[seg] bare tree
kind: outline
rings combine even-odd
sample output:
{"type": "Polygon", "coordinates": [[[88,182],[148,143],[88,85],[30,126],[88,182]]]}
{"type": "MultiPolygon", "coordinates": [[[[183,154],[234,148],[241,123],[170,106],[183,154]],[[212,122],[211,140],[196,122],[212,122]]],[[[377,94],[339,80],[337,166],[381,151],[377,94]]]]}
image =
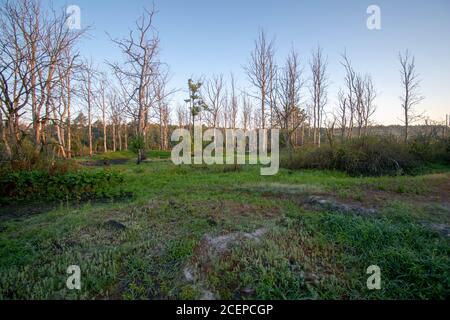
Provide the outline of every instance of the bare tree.
{"type": "Polygon", "coordinates": [[[32,80],[30,76],[32,72],[32,67],[29,62],[31,58],[27,47],[27,43],[25,38],[21,32],[19,26],[23,24],[24,18],[24,10],[18,3],[14,4],[6,0],[0,8],[0,112],[3,113],[5,123],[2,134],[8,158],[12,159],[19,151],[22,139],[22,132],[20,129],[20,119],[25,113],[25,109],[30,99],[32,88],[32,80]]]}
{"type": "MultiPolygon", "coordinates": [[[[120,48],[125,60],[123,64],[115,63],[109,63],[121,86],[127,94],[129,102],[129,107],[132,108],[131,113],[135,118],[137,125],[137,136],[146,139],[146,131],[148,123],[149,109],[150,108],[149,99],[151,95],[152,85],[159,75],[159,67],[161,63],[158,58],[159,48],[159,38],[153,24],[155,12],[154,6],[149,10],[146,9],[142,15],[135,23],[135,30],[131,30],[128,37],[120,40],[111,40],[120,48]]],[[[138,149],[138,164],[142,160],[144,149],[138,149]]]]}
{"type": "MultiPolygon", "coordinates": [[[[37,79],[36,85],[32,85],[32,99],[33,121],[35,129],[35,134],[36,146],[39,151],[41,144],[47,144],[47,125],[51,118],[51,104],[55,94],[54,91],[59,81],[57,71],[58,65],[63,64],[65,60],[70,60],[71,49],[87,29],[77,30],[70,30],[67,26],[67,21],[69,18],[64,8],[59,14],[55,12],[51,11],[49,15],[44,14],[40,22],[40,6],[39,1],[31,0],[21,0],[25,2],[35,2],[32,6],[37,19],[31,23],[28,27],[32,26],[40,30],[41,40],[34,49],[36,39],[30,37],[28,41],[28,45],[31,51],[31,58],[30,63],[32,70],[36,69],[36,75],[31,74],[33,80],[35,75],[37,79]],[[34,52],[35,48],[37,52],[34,52]]],[[[26,26],[24,30],[30,30],[26,26]]]]}
{"type": "Polygon", "coordinates": [[[403,121],[405,128],[405,132],[404,137],[406,143],[409,137],[409,126],[422,118],[423,114],[418,114],[416,110],[416,106],[425,99],[420,92],[420,81],[419,76],[416,71],[415,57],[410,55],[408,50],[404,54],[400,53],[399,55],[399,59],[401,66],[400,72],[402,84],[404,91],[403,95],[400,98],[402,102],[402,108],[404,116],[403,121]]]}
{"type": "Polygon", "coordinates": [[[354,93],[356,100],[355,110],[356,112],[356,121],[358,132],[358,137],[361,137],[363,125],[364,125],[364,91],[365,87],[364,84],[364,80],[361,75],[357,74],[354,84],[354,93]]]}
{"type": "Polygon", "coordinates": [[[273,74],[275,66],[274,59],[275,52],[274,47],[274,41],[267,41],[267,36],[263,30],[260,30],[258,38],[255,42],[255,47],[251,54],[249,65],[246,70],[248,77],[253,86],[257,88],[258,92],[257,97],[261,104],[260,113],[261,114],[260,119],[261,126],[264,130],[266,126],[267,109],[266,111],[267,98],[270,98],[271,86],[274,74],[273,74]]]}
{"type": "Polygon", "coordinates": [[[219,124],[219,117],[222,110],[224,106],[225,94],[225,85],[222,73],[219,75],[213,75],[211,79],[207,82],[205,87],[205,91],[203,95],[206,100],[207,110],[206,108],[207,114],[206,118],[208,126],[213,128],[217,128],[219,124]]]}
{"type": "Polygon", "coordinates": [[[96,102],[98,107],[101,112],[101,118],[103,130],[103,147],[105,154],[108,150],[107,145],[107,120],[106,116],[109,110],[107,100],[107,89],[108,91],[107,84],[107,80],[103,74],[104,78],[99,81],[98,94],[97,100],[96,102]]]}
{"type": "Polygon", "coordinates": [[[161,118],[160,122],[161,148],[163,150],[169,150],[169,131],[170,119],[171,109],[169,104],[167,100],[165,99],[164,99],[159,102],[160,106],[159,108],[160,110],[161,118]]]}
{"type": "Polygon", "coordinates": [[[349,106],[347,98],[347,96],[343,91],[342,89],[339,89],[338,96],[337,114],[337,119],[336,119],[341,131],[341,141],[343,141],[345,137],[348,123],[349,123],[349,106]]]}
{"type": "Polygon", "coordinates": [[[230,100],[228,92],[228,90],[225,90],[221,115],[221,120],[223,128],[227,129],[228,127],[229,129],[230,119],[230,100]]]}
{"type": "Polygon", "coordinates": [[[111,121],[112,135],[113,151],[116,152],[118,147],[120,151],[122,148],[121,128],[122,116],[122,109],[121,107],[117,89],[114,87],[110,87],[107,95],[107,99],[109,107],[109,116],[111,121]]]}
{"type": "Polygon", "coordinates": [[[120,81],[116,87],[118,103],[119,107],[118,107],[120,114],[119,137],[119,144],[122,145],[122,137],[123,139],[123,147],[120,148],[122,151],[123,149],[128,150],[128,137],[129,133],[128,126],[128,121],[129,119],[127,115],[130,114],[127,112],[131,109],[130,106],[130,100],[128,95],[126,89],[122,87],[120,81]]]}
{"type": "Polygon", "coordinates": [[[313,119],[314,123],[313,127],[314,143],[315,144],[320,147],[321,141],[321,129],[323,121],[323,114],[324,108],[327,103],[327,97],[328,81],[327,68],[328,64],[327,60],[323,55],[322,49],[319,46],[312,54],[312,59],[310,63],[310,67],[312,75],[312,85],[310,90],[311,94],[313,111],[313,119]]]}
{"type": "Polygon", "coordinates": [[[325,122],[325,126],[327,138],[329,142],[331,148],[333,148],[334,144],[335,132],[335,128],[337,121],[338,123],[338,118],[335,114],[331,114],[333,115],[326,117],[325,122]]]}
{"type": "Polygon", "coordinates": [[[155,94],[155,98],[153,103],[155,107],[155,113],[157,120],[159,124],[160,134],[160,150],[167,150],[169,147],[169,136],[168,138],[169,130],[170,112],[170,108],[168,100],[169,96],[175,92],[173,91],[169,91],[167,88],[169,78],[168,75],[168,71],[160,74],[156,80],[153,85],[155,94]]]}
{"type": "Polygon", "coordinates": [[[180,129],[183,128],[187,127],[189,123],[189,115],[185,108],[182,104],[178,104],[176,111],[178,126],[180,129]]]}
{"type": "Polygon", "coordinates": [[[82,67],[81,78],[81,84],[80,95],[86,104],[87,111],[88,129],[88,134],[89,156],[92,157],[93,155],[93,147],[92,124],[92,116],[94,103],[96,99],[96,93],[94,87],[94,83],[97,79],[98,73],[95,69],[92,61],[85,61],[82,67]]]}
{"type": "Polygon", "coordinates": [[[19,128],[20,118],[26,105],[30,107],[34,141],[36,151],[41,152],[43,144],[47,144],[47,124],[53,120],[55,103],[54,99],[59,95],[58,88],[61,79],[58,70],[58,65],[65,64],[66,56],[70,50],[87,29],[69,30],[66,25],[68,18],[65,10],[57,11],[45,8],[39,0],[27,0],[7,1],[2,2],[0,10],[0,40],[1,44],[0,73],[0,89],[2,93],[3,107],[7,112],[6,118],[14,134],[15,147],[20,149],[21,133],[19,128]]]}
{"type": "Polygon", "coordinates": [[[261,123],[262,123],[260,110],[256,109],[258,108],[253,108],[252,125],[253,128],[256,129],[260,128],[262,127],[261,123]]]}
{"type": "Polygon", "coordinates": [[[363,108],[363,125],[367,132],[368,129],[370,124],[370,120],[376,111],[377,110],[376,106],[374,102],[377,96],[377,93],[374,87],[374,85],[372,81],[372,77],[370,75],[366,75],[364,82],[363,108]]]}
{"type": "Polygon", "coordinates": [[[343,60],[341,63],[344,67],[346,71],[345,83],[346,89],[345,93],[341,90],[339,94],[339,108],[338,112],[339,116],[338,122],[339,121],[342,129],[342,124],[348,125],[348,136],[353,137],[353,130],[356,124],[358,131],[358,137],[362,135],[363,128],[367,131],[370,124],[370,120],[376,111],[376,105],[374,104],[377,94],[371,76],[367,74],[363,76],[355,71],[346,53],[342,54],[343,60]],[[345,115],[345,123],[343,123],[343,118],[345,115]]]}
{"type": "Polygon", "coordinates": [[[281,75],[278,80],[277,91],[277,103],[274,109],[276,116],[277,124],[279,125],[283,132],[288,152],[290,158],[292,158],[292,134],[302,125],[306,118],[306,112],[300,108],[301,100],[301,91],[303,84],[301,77],[300,61],[297,52],[292,50],[287,59],[281,75]]]}
{"type": "Polygon", "coordinates": [[[274,109],[276,104],[277,90],[277,81],[278,68],[275,62],[274,56],[274,52],[271,52],[269,58],[269,72],[268,99],[267,103],[269,104],[270,111],[269,115],[270,119],[270,128],[274,127],[274,124],[276,120],[276,116],[274,113],[274,109]]]}
{"type": "Polygon", "coordinates": [[[7,136],[6,127],[3,120],[3,116],[2,105],[3,103],[1,99],[0,100],[0,131],[2,142],[3,142],[7,157],[10,158],[12,154],[10,145],[9,144],[7,136]]]}
{"type": "Polygon", "coordinates": [[[59,79],[57,86],[60,92],[58,99],[51,99],[50,102],[54,104],[52,108],[53,113],[53,117],[52,121],[55,127],[59,146],[60,152],[64,158],[71,159],[71,124],[72,90],[73,92],[72,84],[73,70],[78,67],[75,64],[78,54],[74,54],[71,52],[71,48],[66,48],[64,55],[64,60],[57,67],[57,71],[59,79]],[[67,131],[67,141],[65,137],[67,131]]]}
{"type": "Polygon", "coordinates": [[[344,67],[346,71],[346,75],[344,80],[345,84],[345,88],[346,114],[348,129],[348,133],[347,135],[350,139],[353,135],[353,130],[355,121],[356,105],[355,87],[355,83],[357,75],[352,66],[351,62],[348,57],[346,53],[342,54],[342,59],[343,59],[341,63],[344,67]]]}
{"type": "Polygon", "coordinates": [[[243,93],[242,98],[242,124],[244,131],[245,131],[249,130],[252,126],[251,122],[252,114],[252,106],[251,101],[248,95],[244,94],[243,93]]]}
{"type": "Polygon", "coordinates": [[[230,126],[232,129],[236,129],[237,125],[238,111],[238,97],[236,93],[236,82],[233,74],[231,72],[231,79],[230,83],[231,87],[229,111],[229,114],[230,126]]]}

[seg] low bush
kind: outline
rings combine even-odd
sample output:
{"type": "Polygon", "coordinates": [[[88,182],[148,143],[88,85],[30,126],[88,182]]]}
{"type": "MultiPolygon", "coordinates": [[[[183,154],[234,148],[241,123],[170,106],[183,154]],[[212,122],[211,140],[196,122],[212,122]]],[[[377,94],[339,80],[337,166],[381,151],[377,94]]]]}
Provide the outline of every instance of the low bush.
{"type": "Polygon", "coordinates": [[[445,151],[444,159],[449,166],[450,164],[450,139],[447,139],[445,144],[445,148],[446,152],[445,151]]]}
{"type": "Polygon", "coordinates": [[[0,176],[0,202],[5,203],[5,202],[21,200],[33,200],[37,199],[50,201],[55,200],[82,200],[80,199],[114,196],[115,191],[114,187],[122,183],[124,179],[122,175],[116,172],[106,170],[100,171],[80,171],[58,172],[53,173],[35,170],[31,171],[1,172],[0,176]]]}
{"type": "Polygon", "coordinates": [[[428,135],[419,135],[411,139],[408,143],[408,150],[418,159],[424,162],[433,163],[450,164],[450,138],[438,138],[432,137],[428,135]]]}
{"type": "Polygon", "coordinates": [[[445,162],[450,165],[450,140],[442,139],[429,142],[422,141],[418,138],[411,141],[407,144],[402,143],[391,137],[361,137],[331,146],[324,146],[320,148],[312,147],[303,148],[295,153],[292,157],[282,157],[282,161],[281,166],[289,169],[323,169],[344,171],[352,176],[370,176],[399,175],[408,174],[413,175],[417,173],[426,165],[430,163],[441,163],[445,162]]]}
{"type": "Polygon", "coordinates": [[[141,136],[137,136],[139,137],[136,137],[130,141],[130,148],[133,153],[139,155],[137,156],[141,158],[137,160],[140,162],[140,160],[145,160],[146,155],[143,153],[145,148],[145,139],[141,136]]]}

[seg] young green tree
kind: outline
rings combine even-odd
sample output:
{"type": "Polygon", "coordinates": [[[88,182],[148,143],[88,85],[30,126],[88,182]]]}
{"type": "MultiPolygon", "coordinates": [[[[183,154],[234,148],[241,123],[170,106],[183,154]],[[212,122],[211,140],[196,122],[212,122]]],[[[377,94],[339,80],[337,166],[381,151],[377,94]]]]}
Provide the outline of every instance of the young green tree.
{"type": "Polygon", "coordinates": [[[199,115],[200,115],[203,110],[207,110],[207,107],[200,95],[200,88],[202,87],[202,83],[200,82],[195,82],[191,79],[189,79],[188,82],[189,96],[190,94],[189,99],[185,100],[186,103],[189,103],[190,112],[192,121],[192,136],[193,136],[195,124],[195,118],[199,115]]]}

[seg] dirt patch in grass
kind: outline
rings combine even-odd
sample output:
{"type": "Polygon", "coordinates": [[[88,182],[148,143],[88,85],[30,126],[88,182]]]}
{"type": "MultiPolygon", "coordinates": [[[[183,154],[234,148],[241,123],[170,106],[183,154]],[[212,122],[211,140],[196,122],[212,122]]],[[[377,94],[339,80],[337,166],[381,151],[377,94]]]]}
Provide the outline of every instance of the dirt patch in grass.
{"type": "MultiPolygon", "coordinates": [[[[424,181],[414,182],[426,191],[418,192],[395,192],[397,186],[389,186],[388,190],[379,190],[376,185],[360,185],[332,192],[320,191],[316,194],[310,195],[314,188],[289,186],[274,184],[271,188],[264,187],[259,189],[262,197],[267,198],[287,201],[309,211],[327,211],[365,216],[375,216],[381,214],[388,208],[396,203],[404,204],[411,207],[410,216],[427,228],[448,237],[450,228],[450,179],[447,175],[439,175],[424,178],[424,181]]],[[[407,184],[408,181],[396,182],[398,185],[407,184]]]]}
{"type": "Polygon", "coordinates": [[[215,259],[222,259],[229,251],[233,247],[240,246],[245,241],[253,241],[257,243],[268,233],[268,229],[262,228],[250,233],[242,232],[238,232],[217,236],[205,235],[200,244],[195,250],[194,262],[184,268],[183,273],[186,282],[192,284],[200,294],[200,300],[215,300],[219,298],[218,293],[214,293],[207,287],[207,274],[206,274],[211,267],[211,261],[215,259]]]}
{"type": "MultiPolygon", "coordinates": [[[[415,181],[416,180],[406,181],[392,181],[392,183],[370,184],[363,186],[358,190],[350,190],[351,193],[365,203],[372,203],[376,205],[381,205],[389,201],[398,201],[411,202],[415,204],[441,204],[450,208],[450,200],[449,196],[450,192],[450,175],[433,175],[424,177],[423,180],[415,181]]],[[[352,197],[351,194],[346,196],[352,197]]]]}
{"type": "Polygon", "coordinates": [[[316,299],[316,288],[334,281],[332,277],[341,271],[333,262],[332,252],[316,243],[309,236],[295,228],[290,229],[283,227],[271,227],[269,228],[261,228],[249,233],[241,232],[227,234],[214,237],[207,235],[196,249],[194,258],[185,274],[196,285],[200,284],[205,291],[214,292],[214,297],[222,299],[267,299],[269,295],[278,299],[284,299],[292,293],[294,299],[316,299]],[[272,289],[268,289],[269,285],[272,289]]]}
{"type": "Polygon", "coordinates": [[[375,207],[366,205],[348,198],[344,199],[340,199],[336,196],[323,194],[310,196],[306,194],[285,194],[263,193],[262,196],[271,199],[279,199],[291,202],[302,208],[313,211],[318,211],[327,210],[335,212],[363,215],[374,215],[378,213],[378,211],[375,207]]]}
{"type": "Polygon", "coordinates": [[[450,225],[444,224],[440,224],[424,222],[423,221],[422,225],[440,234],[445,237],[450,238],[450,225]]]}
{"type": "Polygon", "coordinates": [[[430,193],[427,197],[428,202],[438,202],[442,204],[444,206],[450,209],[450,178],[449,178],[443,183],[442,183],[435,185],[431,187],[430,193]]]}
{"type": "Polygon", "coordinates": [[[198,254],[204,255],[206,253],[212,254],[216,255],[225,253],[231,245],[238,244],[245,240],[252,240],[258,242],[268,231],[267,229],[263,228],[251,233],[240,232],[214,237],[208,235],[204,237],[201,244],[199,249],[198,254]]]}
{"type": "Polygon", "coordinates": [[[329,210],[344,213],[350,213],[358,215],[376,215],[378,212],[378,210],[374,208],[366,207],[358,203],[343,202],[332,198],[328,198],[316,196],[313,196],[308,198],[307,202],[305,203],[307,207],[329,210]]]}
{"type": "Polygon", "coordinates": [[[335,196],[348,200],[374,206],[382,207],[389,203],[389,202],[396,201],[408,202],[420,205],[431,204],[439,204],[450,209],[450,182],[447,190],[447,184],[441,186],[444,188],[437,188],[426,194],[413,194],[399,193],[380,190],[364,189],[358,191],[357,200],[354,196],[350,195],[335,194],[335,196]]]}
{"type": "Polygon", "coordinates": [[[425,194],[413,194],[399,193],[380,190],[368,189],[359,189],[356,198],[351,192],[343,194],[341,193],[337,193],[333,194],[333,197],[344,203],[357,206],[364,206],[364,207],[377,209],[380,211],[394,203],[404,203],[409,205],[413,208],[417,209],[415,213],[422,212],[430,219],[436,222],[444,222],[450,225],[450,197],[448,196],[450,193],[450,182],[441,185],[441,187],[435,187],[425,194]]]}

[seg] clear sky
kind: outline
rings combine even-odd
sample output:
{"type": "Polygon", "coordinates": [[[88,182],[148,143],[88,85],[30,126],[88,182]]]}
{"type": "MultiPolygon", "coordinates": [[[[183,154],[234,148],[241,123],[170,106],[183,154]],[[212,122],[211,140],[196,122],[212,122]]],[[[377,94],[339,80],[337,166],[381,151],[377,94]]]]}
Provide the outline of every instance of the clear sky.
{"type": "MultiPolygon", "coordinates": [[[[416,57],[416,64],[422,79],[422,91],[426,99],[420,107],[434,120],[443,120],[450,111],[450,0],[370,0],[194,0],[154,0],[158,13],[155,19],[155,25],[159,32],[162,46],[161,59],[170,66],[172,77],[170,85],[175,88],[185,88],[188,78],[207,77],[213,73],[234,73],[240,87],[245,88],[248,84],[243,68],[247,63],[259,28],[264,28],[270,37],[275,37],[278,63],[282,63],[292,45],[299,51],[306,72],[311,49],[320,45],[329,59],[329,71],[331,83],[328,110],[334,107],[337,89],[343,84],[344,71],[339,62],[341,53],[346,49],[358,72],[371,74],[378,92],[376,122],[384,125],[396,123],[401,116],[399,97],[401,93],[398,57],[399,51],[409,49],[416,57]],[[381,9],[382,29],[371,31],[366,26],[368,5],[378,5],[381,9]]],[[[99,63],[108,60],[121,59],[118,50],[107,38],[106,31],[115,37],[126,36],[129,29],[142,12],[142,8],[151,4],[150,0],[73,0],[69,3],[62,0],[55,0],[56,5],[72,4],[80,6],[83,26],[89,25],[93,28],[88,39],[83,40],[81,47],[83,54],[90,56],[99,63]]],[[[185,94],[180,93],[174,97],[173,103],[182,102],[185,94]]]]}

